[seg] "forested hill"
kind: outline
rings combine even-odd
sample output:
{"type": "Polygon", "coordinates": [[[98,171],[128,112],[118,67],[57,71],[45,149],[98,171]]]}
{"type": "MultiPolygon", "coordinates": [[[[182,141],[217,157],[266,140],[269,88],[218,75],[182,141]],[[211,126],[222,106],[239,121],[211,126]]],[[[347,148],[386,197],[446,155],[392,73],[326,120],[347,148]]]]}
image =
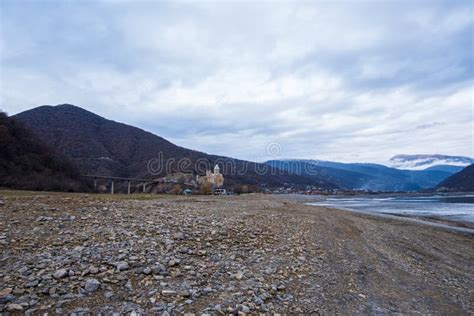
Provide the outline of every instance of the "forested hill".
{"type": "Polygon", "coordinates": [[[4,187],[16,189],[39,190],[68,191],[86,191],[88,188],[81,178],[79,171],[67,158],[42,142],[30,131],[19,122],[0,111],[0,187],[4,187]]]}
{"type": "Polygon", "coordinates": [[[440,190],[446,189],[450,191],[470,192],[474,192],[474,164],[467,167],[443,181],[436,188],[440,190]]]}

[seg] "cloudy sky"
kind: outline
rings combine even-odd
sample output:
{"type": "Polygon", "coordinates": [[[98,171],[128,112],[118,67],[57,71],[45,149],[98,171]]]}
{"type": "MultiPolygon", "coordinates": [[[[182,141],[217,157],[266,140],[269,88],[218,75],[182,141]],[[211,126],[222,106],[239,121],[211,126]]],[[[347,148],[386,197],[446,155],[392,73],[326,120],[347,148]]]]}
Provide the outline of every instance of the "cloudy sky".
{"type": "Polygon", "coordinates": [[[0,5],[0,107],[11,115],[39,105],[69,103],[80,106],[105,117],[137,126],[162,136],[179,145],[206,152],[259,161],[271,158],[315,158],[340,161],[385,162],[395,154],[435,153],[474,156],[473,51],[473,1],[305,2],[185,2],[161,3],[150,1],[23,1],[1,0],[0,5]]]}

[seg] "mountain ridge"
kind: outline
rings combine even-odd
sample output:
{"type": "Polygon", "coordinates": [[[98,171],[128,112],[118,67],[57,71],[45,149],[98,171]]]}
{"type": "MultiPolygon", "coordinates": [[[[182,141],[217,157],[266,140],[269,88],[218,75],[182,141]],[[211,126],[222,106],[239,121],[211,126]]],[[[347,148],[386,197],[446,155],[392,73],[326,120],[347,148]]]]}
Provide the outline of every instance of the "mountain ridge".
{"type": "Polygon", "coordinates": [[[449,177],[437,185],[435,189],[442,191],[446,190],[449,191],[472,192],[474,192],[474,164],[471,164],[459,172],[449,177]]]}
{"type": "Polygon", "coordinates": [[[203,174],[206,170],[199,170],[196,164],[200,161],[207,163],[207,169],[211,169],[216,162],[223,163],[222,168],[227,184],[267,185],[273,187],[289,185],[318,185],[324,188],[335,188],[335,185],[324,180],[295,175],[286,172],[282,173],[265,165],[227,157],[209,154],[178,146],[159,136],[139,128],[107,119],[77,106],[69,104],[56,105],[58,106],[45,105],[17,114],[13,116],[30,128],[40,139],[61,151],[78,165],[83,173],[110,176],[149,178],[155,178],[166,175],[167,171],[171,172],[191,172],[197,174],[203,174]],[[155,173],[149,171],[149,162],[161,157],[163,161],[159,163],[160,170],[155,173]],[[175,163],[167,170],[160,164],[174,159],[175,163]],[[188,160],[191,166],[178,166],[178,160],[188,160]],[[247,170],[239,174],[238,170],[247,170]]]}
{"type": "Polygon", "coordinates": [[[393,191],[417,191],[423,189],[428,189],[437,185],[438,183],[454,173],[454,171],[436,170],[422,170],[418,171],[408,170],[401,170],[374,163],[344,163],[325,161],[302,159],[291,160],[272,160],[265,162],[274,167],[283,169],[310,176],[313,174],[323,177],[342,188],[350,190],[393,191]],[[313,172],[304,172],[309,170],[313,172]]]}

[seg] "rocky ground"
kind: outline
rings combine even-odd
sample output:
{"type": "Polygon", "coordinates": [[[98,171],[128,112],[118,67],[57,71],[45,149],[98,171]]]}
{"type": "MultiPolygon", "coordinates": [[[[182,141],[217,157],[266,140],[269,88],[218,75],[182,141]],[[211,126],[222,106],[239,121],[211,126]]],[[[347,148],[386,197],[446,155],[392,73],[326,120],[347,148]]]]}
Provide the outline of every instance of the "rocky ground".
{"type": "Polygon", "coordinates": [[[76,315],[101,314],[177,314],[182,313],[233,314],[264,313],[381,314],[408,313],[461,315],[474,313],[474,237],[450,232],[416,223],[303,205],[300,201],[276,196],[252,195],[232,197],[117,196],[33,193],[0,191],[0,312],[7,314],[71,314],[76,315]]]}

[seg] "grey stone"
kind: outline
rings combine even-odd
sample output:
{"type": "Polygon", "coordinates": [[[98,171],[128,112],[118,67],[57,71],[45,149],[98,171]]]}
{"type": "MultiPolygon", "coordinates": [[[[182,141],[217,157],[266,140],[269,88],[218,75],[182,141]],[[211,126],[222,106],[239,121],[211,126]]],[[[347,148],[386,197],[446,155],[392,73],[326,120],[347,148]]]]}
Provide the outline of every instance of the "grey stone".
{"type": "Polygon", "coordinates": [[[125,288],[129,290],[129,291],[133,291],[133,286],[130,280],[129,279],[125,285],[125,288]]]}
{"type": "Polygon", "coordinates": [[[166,273],[166,267],[164,265],[160,264],[158,265],[156,265],[152,267],[151,268],[153,274],[161,274],[166,273]]]}
{"type": "Polygon", "coordinates": [[[5,304],[9,302],[12,302],[15,298],[16,297],[11,294],[5,294],[7,295],[0,296],[0,304],[5,304]]]}
{"type": "Polygon", "coordinates": [[[241,271],[239,271],[234,275],[237,280],[241,280],[243,277],[244,273],[241,271]]]}
{"type": "Polygon", "coordinates": [[[34,280],[30,282],[25,285],[26,288],[36,287],[39,283],[39,281],[38,280],[34,280]]]}
{"type": "MultiPolygon", "coordinates": [[[[25,316],[35,315],[33,314],[37,313],[38,309],[36,308],[33,308],[26,310],[24,313],[25,316]]],[[[60,314],[62,313],[58,313],[56,314],[60,314]]]]}
{"type": "Polygon", "coordinates": [[[96,279],[87,279],[84,287],[86,291],[90,293],[94,292],[100,287],[101,283],[96,279]]]}
{"type": "Polygon", "coordinates": [[[242,312],[247,314],[250,313],[250,308],[248,306],[244,305],[240,305],[240,309],[242,312]]]}
{"type": "Polygon", "coordinates": [[[64,278],[68,276],[68,271],[65,269],[60,269],[56,271],[55,271],[53,275],[54,278],[59,279],[60,279],[64,278]]]}
{"type": "Polygon", "coordinates": [[[97,274],[99,271],[100,270],[96,267],[93,266],[89,268],[89,273],[92,274],[97,274]]]}
{"type": "Polygon", "coordinates": [[[22,305],[18,304],[12,303],[7,305],[7,310],[10,311],[22,311],[24,309],[22,305]]]}
{"type": "Polygon", "coordinates": [[[180,292],[180,295],[183,297],[187,298],[191,296],[191,293],[190,292],[185,290],[185,291],[180,292]]]}
{"type": "Polygon", "coordinates": [[[115,264],[117,270],[120,271],[128,270],[129,268],[129,264],[127,262],[123,261],[121,262],[119,262],[115,264]]]}
{"type": "Polygon", "coordinates": [[[28,267],[23,267],[17,271],[19,272],[19,273],[24,276],[28,276],[32,273],[31,272],[28,267]]]}
{"type": "Polygon", "coordinates": [[[179,240],[183,240],[184,238],[184,234],[182,232],[178,232],[174,234],[173,237],[175,239],[179,240]]]}
{"type": "Polygon", "coordinates": [[[172,296],[177,294],[176,291],[172,290],[162,290],[161,293],[162,295],[167,296],[172,296]]]}

